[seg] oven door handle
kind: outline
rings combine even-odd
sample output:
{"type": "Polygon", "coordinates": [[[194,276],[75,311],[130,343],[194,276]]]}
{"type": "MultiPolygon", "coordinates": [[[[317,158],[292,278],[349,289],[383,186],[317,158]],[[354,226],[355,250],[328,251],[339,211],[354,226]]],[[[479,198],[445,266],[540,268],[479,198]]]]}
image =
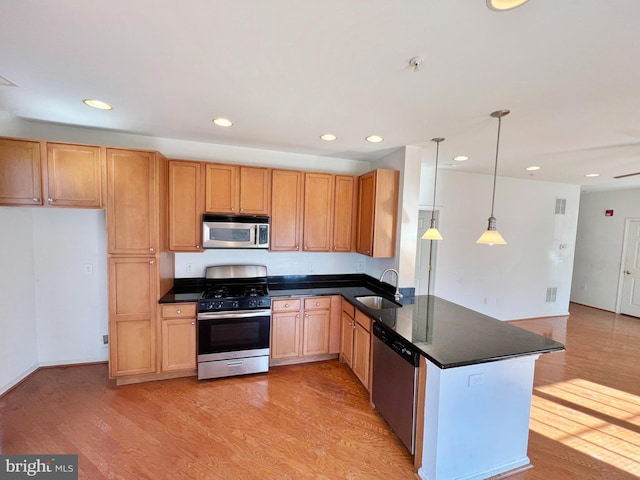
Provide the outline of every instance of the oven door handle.
{"type": "Polygon", "coordinates": [[[271,315],[271,309],[260,309],[262,310],[240,311],[209,312],[198,313],[197,318],[199,320],[226,319],[231,318],[247,318],[267,316],[271,315]]]}

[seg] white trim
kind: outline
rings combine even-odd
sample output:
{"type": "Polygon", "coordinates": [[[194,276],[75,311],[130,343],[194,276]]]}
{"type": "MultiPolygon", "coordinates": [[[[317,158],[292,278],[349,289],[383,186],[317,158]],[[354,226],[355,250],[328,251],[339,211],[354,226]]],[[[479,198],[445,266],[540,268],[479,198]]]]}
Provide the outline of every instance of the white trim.
{"type": "Polygon", "coordinates": [[[0,388],[0,397],[16,386],[40,368],[40,365],[36,364],[21,374],[16,377],[0,388]]]}

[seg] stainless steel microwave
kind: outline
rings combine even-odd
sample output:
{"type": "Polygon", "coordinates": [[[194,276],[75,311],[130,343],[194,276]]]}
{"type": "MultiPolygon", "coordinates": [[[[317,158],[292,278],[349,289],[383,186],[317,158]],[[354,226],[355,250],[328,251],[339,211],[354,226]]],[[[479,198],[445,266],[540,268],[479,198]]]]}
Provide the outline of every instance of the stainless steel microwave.
{"type": "Polygon", "coordinates": [[[265,216],[232,216],[205,214],[203,217],[203,248],[210,249],[220,248],[249,249],[260,248],[265,249],[269,248],[269,217],[265,216]]]}

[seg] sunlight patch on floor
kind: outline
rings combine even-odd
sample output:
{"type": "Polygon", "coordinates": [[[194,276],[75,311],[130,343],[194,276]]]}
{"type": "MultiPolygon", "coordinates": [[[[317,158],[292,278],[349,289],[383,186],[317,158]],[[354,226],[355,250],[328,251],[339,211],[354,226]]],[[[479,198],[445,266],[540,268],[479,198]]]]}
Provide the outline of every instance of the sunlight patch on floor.
{"type": "Polygon", "coordinates": [[[575,379],[534,389],[536,391],[561,400],[564,404],[533,394],[530,429],[619,469],[640,477],[640,430],[636,427],[640,425],[640,397],[581,379],[575,379]],[[567,406],[566,402],[576,405],[577,409],[567,406]],[[594,413],[589,414],[585,409],[594,413]],[[610,421],[603,417],[610,417],[610,421]]]}

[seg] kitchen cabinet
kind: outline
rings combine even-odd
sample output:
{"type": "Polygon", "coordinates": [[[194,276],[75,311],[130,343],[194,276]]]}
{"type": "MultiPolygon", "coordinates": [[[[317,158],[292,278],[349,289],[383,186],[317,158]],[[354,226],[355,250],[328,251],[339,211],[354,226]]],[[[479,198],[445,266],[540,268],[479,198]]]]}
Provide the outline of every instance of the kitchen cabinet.
{"type": "Polygon", "coordinates": [[[272,174],[271,188],[272,196],[271,206],[270,251],[299,251],[300,247],[303,204],[302,206],[304,180],[303,171],[279,170],[273,169],[272,174]]]}
{"type": "Polygon", "coordinates": [[[356,252],[378,258],[392,258],[395,254],[396,227],[397,217],[399,171],[383,169],[378,169],[359,177],[358,222],[356,252]]]}
{"type": "Polygon", "coordinates": [[[183,252],[202,251],[202,216],[204,212],[204,204],[202,178],[202,164],[198,162],[175,160],[168,160],[169,235],[169,250],[183,252]]]}
{"type": "Polygon", "coordinates": [[[159,241],[158,230],[158,209],[157,152],[133,151],[114,149],[107,149],[107,175],[108,181],[107,204],[107,220],[108,250],[110,254],[154,255],[158,250],[159,241]]]}
{"type": "Polygon", "coordinates": [[[46,188],[46,201],[48,205],[81,208],[103,208],[104,204],[105,180],[105,169],[102,150],[100,147],[57,143],[47,143],[46,180],[44,184],[46,188]]]}
{"type": "Polygon", "coordinates": [[[369,391],[371,390],[370,376],[371,364],[371,326],[372,322],[371,318],[366,315],[345,300],[342,300],[342,318],[341,327],[342,332],[340,355],[341,360],[347,364],[352,370],[356,376],[369,391]]]}
{"type": "Polygon", "coordinates": [[[307,172],[305,175],[304,190],[303,233],[303,250],[311,252],[327,252],[331,250],[333,221],[334,199],[334,175],[330,174],[314,173],[307,172]]]}
{"type": "Polygon", "coordinates": [[[104,156],[100,147],[91,146],[7,139],[0,139],[0,205],[39,205],[80,208],[104,208],[105,176],[104,156]]]}
{"type": "Polygon", "coordinates": [[[3,138],[0,142],[0,205],[42,205],[42,190],[41,179],[42,163],[41,154],[43,149],[41,142],[16,140],[3,138]]]}
{"type": "Polygon", "coordinates": [[[196,369],[196,303],[177,303],[161,306],[161,372],[167,372],[196,369]]]}
{"type": "Polygon", "coordinates": [[[155,319],[157,300],[156,296],[157,264],[154,258],[144,257],[110,257],[109,262],[109,296],[110,352],[109,365],[111,377],[152,373],[156,371],[156,323],[155,319]]]}
{"type": "Polygon", "coordinates": [[[353,176],[341,175],[335,175],[333,217],[332,240],[332,251],[337,252],[350,252],[355,250],[355,245],[357,206],[358,199],[357,194],[358,178],[353,176]]]}
{"type": "Polygon", "coordinates": [[[340,335],[338,310],[341,296],[322,296],[318,297],[277,299],[272,301],[271,352],[271,365],[290,363],[296,363],[334,358],[339,350],[339,341],[340,335]]]}
{"type": "Polygon", "coordinates": [[[107,149],[107,228],[109,263],[109,288],[110,378],[116,378],[117,385],[160,378],[162,359],[158,347],[158,321],[157,317],[158,301],[173,285],[174,271],[174,255],[168,251],[168,160],[157,152],[114,149],[107,149]]]}
{"type": "Polygon", "coordinates": [[[209,213],[253,215],[268,215],[270,210],[270,170],[266,168],[207,163],[205,170],[205,210],[209,213]]]}

